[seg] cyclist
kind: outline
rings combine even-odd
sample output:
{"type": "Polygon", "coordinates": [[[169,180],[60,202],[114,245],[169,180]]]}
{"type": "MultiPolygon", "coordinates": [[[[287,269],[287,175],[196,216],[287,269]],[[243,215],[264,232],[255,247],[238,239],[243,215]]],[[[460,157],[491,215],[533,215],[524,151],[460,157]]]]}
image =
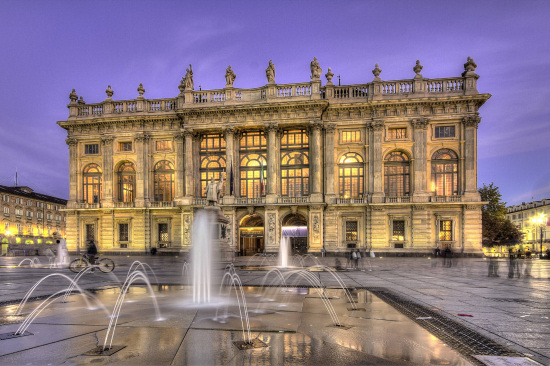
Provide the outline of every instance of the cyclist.
{"type": "Polygon", "coordinates": [[[96,260],[96,256],[98,252],[97,247],[94,242],[93,240],[90,240],[87,245],[86,250],[87,250],[87,254],[90,264],[94,265],[96,260]]]}

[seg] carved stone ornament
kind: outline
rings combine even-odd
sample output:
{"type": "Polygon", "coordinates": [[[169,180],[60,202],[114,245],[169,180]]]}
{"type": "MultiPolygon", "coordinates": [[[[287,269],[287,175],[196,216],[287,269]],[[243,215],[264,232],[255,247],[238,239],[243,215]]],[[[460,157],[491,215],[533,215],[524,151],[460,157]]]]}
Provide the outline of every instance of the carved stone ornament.
{"type": "Polygon", "coordinates": [[[327,80],[327,85],[333,85],[332,80],[334,73],[333,74],[330,67],[328,67],[328,70],[325,76],[327,80]]]}
{"type": "Polygon", "coordinates": [[[267,133],[272,132],[277,132],[278,130],[278,124],[276,123],[270,123],[265,126],[265,130],[267,133]]]}
{"type": "Polygon", "coordinates": [[[179,131],[174,133],[174,138],[177,142],[178,140],[180,141],[184,139],[185,135],[183,131],[179,131]]]}
{"type": "Polygon", "coordinates": [[[376,120],[371,122],[370,122],[369,126],[372,130],[377,131],[382,131],[384,128],[384,121],[380,120],[376,120]]]}
{"type": "Polygon", "coordinates": [[[296,215],[298,208],[298,206],[294,205],[292,205],[291,207],[290,205],[291,213],[294,215],[296,215]]]}
{"type": "Polygon", "coordinates": [[[83,101],[83,96],[80,96],[79,101],[78,99],[78,104],[86,104],[84,100],[83,101]]]}
{"type": "Polygon", "coordinates": [[[78,141],[77,139],[73,137],[70,137],[65,140],[66,143],[69,147],[76,146],[76,145],[78,141]]]}
{"type": "Polygon", "coordinates": [[[322,73],[322,70],[318,62],[315,56],[312,62],[311,60],[310,66],[311,74],[311,79],[314,80],[319,80],[322,73]]]}
{"type": "Polygon", "coordinates": [[[76,102],[78,98],[78,96],[75,91],[75,89],[72,89],[71,94],[70,92],[69,97],[71,101],[71,103],[72,103],[76,102]]]}
{"type": "Polygon", "coordinates": [[[112,90],[110,85],[108,85],[108,87],[105,91],[108,97],[108,99],[111,99],[114,93],[114,91],[112,90]]]}
{"type": "Polygon", "coordinates": [[[228,126],[223,129],[224,135],[227,137],[235,134],[235,127],[233,126],[228,126]]]}
{"type": "Polygon", "coordinates": [[[112,143],[114,139],[114,137],[112,136],[105,136],[101,138],[101,141],[103,145],[110,146],[112,143]]]}
{"type": "Polygon", "coordinates": [[[422,71],[423,67],[420,63],[420,61],[418,60],[416,60],[416,64],[413,68],[413,72],[414,71],[416,75],[415,78],[420,78],[423,76],[419,73],[422,71]]]}
{"type": "Polygon", "coordinates": [[[475,71],[477,67],[477,65],[472,58],[468,56],[467,61],[464,65],[464,73],[461,75],[463,76],[475,74],[475,71]]]}
{"type": "Polygon", "coordinates": [[[480,122],[481,122],[481,118],[478,116],[467,116],[463,118],[463,123],[465,126],[466,127],[473,127],[477,129],[480,122]]]}
{"type": "Polygon", "coordinates": [[[381,81],[380,76],[379,78],[380,73],[381,75],[382,69],[379,68],[379,64],[377,63],[376,62],[375,67],[372,71],[373,75],[375,76],[374,81],[381,81]]]}
{"type": "Polygon", "coordinates": [[[310,127],[311,132],[316,131],[320,131],[323,127],[323,122],[319,120],[315,120],[311,122],[309,127],[310,127]]]}
{"type": "Polygon", "coordinates": [[[139,97],[143,97],[143,95],[145,92],[145,90],[142,83],[140,83],[137,89],[138,93],[139,93],[139,97]]]}
{"type": "Polygon", "coordinates": [[[416,129],[425,130],[427,129],[429,124],[429,120],[426,118],[419,118],[415,119],[412,119],[411,121],[411,125],[416,129]]]}
{"type": "Polygon", "coordinates": [[[254,206],[248,206],[247,209],[248,215],[253,215],[254,213],[254,206]]]}
{"type": "Polygon", "coordinates": [[[186,138],[188,137],[192,138],[194,136],[194,132],[193,130],[189,128],[185,128],[184,130],[183,128],[183,133],[186,138]]]}
{"type": "Polygon", "coordinates": [[[179,85],[178,86],[179,91],[180,89],[180,93],[183,93],[185,89],[185,77],[182,77],[182,78],[179,85]]]}
{"type": "Polygon", "coordinates": [[[336,128],[336,124],[334,123],[326,123],[324,126],[325,129],[327,134],[332,134],[334,133],[336,128]]]}
{"type": "Polygon", "coordinates": [[[136,134],[134,138],[136,142],[144,142],[148,141],[151,137],[152,136],[146,133],[138,133],[140,134],[136,134]]]}

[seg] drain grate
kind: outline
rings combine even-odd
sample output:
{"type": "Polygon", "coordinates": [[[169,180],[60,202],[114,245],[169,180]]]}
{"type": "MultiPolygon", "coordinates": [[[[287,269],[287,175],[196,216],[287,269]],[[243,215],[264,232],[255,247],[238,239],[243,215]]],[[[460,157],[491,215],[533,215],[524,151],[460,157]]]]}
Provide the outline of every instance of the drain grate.
{"type": "Polygon", "coordinates": [[[473,355],[503,356],[514,357],[523,357],[523,355],[486,337],[443,315],[436,311],[431,310],[426,307],[404,298],[384,288],[365,288],[427,330],[442,341],[447,344],[465,357],[474,365],[486,365],[473,355]]]}
{"type": "Polygon", "coordinates": [[[532,300],[524,299],[505,298],[491,298],[491,300],[499,302],[503,302],[520,303],[530,303],[534,302],[532,300]]]}

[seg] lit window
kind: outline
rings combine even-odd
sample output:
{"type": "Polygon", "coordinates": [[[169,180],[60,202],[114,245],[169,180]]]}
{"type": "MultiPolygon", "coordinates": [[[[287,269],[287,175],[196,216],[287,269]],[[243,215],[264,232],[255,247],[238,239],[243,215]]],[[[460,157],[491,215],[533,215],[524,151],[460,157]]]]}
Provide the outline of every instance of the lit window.
{"type": "Polygon", "coordinates": [[[389,197],[395,197],[408,196],[410,193],[410,177],[409,170],[410,172],[409,159],[405,153],[398,151],[393,151],[386,156],[384,163],[384,185],[385,195],[389,197]]]}
{"type": "Polygon", "coordinates": [[[251,131],[252,132],[243,132],[239,145],[240,147],[240,196],[250,198],[266,196],[266,179],[268,179],[266,162],[267,148],[267,142],[264,133],[251,131]]]}
{"type": "Polygon", "coordinates": [[[362,157],[358,154],[354,153],[346,153],[339,159],[339,193],[341,198],[359,198],[363,197],[364,187],[364,166],[362,157]]]}
{"type": "MultiPolygon", "coordinates": [[[[200,170],[201,197],[206,198],[206,188],[212,177],[218,182],[226,167],[225,140],[222,134],[211,134],[201,136],[200,153],[200,157],[201,161],[200,170]]],[[[225,178],[224,180],[224,185],[221,190],[223,192],[225,188],[225,178]]]]}
{"type": "MultiPolygon", "coordinates": [[[[88,165],[84,168],[83,175],[83,199],[85,203],[96,204],[100,202],[102,193],[102,172],[100,167],[96,164],[93,163],[88,165]]],[[[48,209],[51,209],[52,204],[48,204],[48,209]]]]}
{"type": "Polygon", "coordinates": [[[360,142],[361,140],[361,134],[360,130],[355,130],[351,131],[343,131],[342,134],[342,139],[343,143],[347,143],[360,142]]]}
{"type": "Polygon", "coordinates": [[[158,240],[159,242],[163,242],[165,243],[169,241],[169,237],[168,224],[166,223],[159,223],[158,226],[158,240]]]}
{"type": "Polygon", "coordinates": [[[130,241],[129,240],[129,224],[127,223],[120,223],[119,226],[119,241],[124,242],[130,241]]]}
{"type": "Polygon", "coordinates": [[[403,220],[394,220],[392,224],[392,240],[400,241],[404,241],[405,233],[405,221],[403,220]]]}
{"type": "Polygon", "coordinates": [[[172,201],[174,196],[174,169],[171,163],[167,161],[160,161],[155,165],[154,170],[154,201],[172,201]]]}
{"type": "Polygon", "coordinates": [[[99,145],[97,144],[86,144],[85,147],[85,154],[98,154],[99,152],[99,145]]]}
{"type": "Polygon", "coordinates": [[[168,140],[164,140],[160,141],[156,141],[156,150],[159,151],[171,151],[172,149],[172,141],[168,140]]]}
{"type": "Polygon", "coordinates": [[[441,220],[440,222],[439,235],[439,240],[442,241],[451,241],[452,239],[452,221],[450,220],[441,220]]]}
{"type": "Polygon", "coordinates": [[[117,172],[118,184],[118,198],[119,202],[134,202],[135,196],[135,178],[136,174],[134,164],[130,162],[123,162],[120,166],[117,172]]]}
{"type": "Polygon", "coordinates": [[[132,142],[119,142],[119,151],[126,152],[131,152],[132,150],[132,142]]]}
{"type": "Polygon", "coordinates": [[[451,138],[455,137],[455,126],[437,126],[439,127],[435,127],[435,138],[451,138]]]}
{"type": "Polygon", "coordinates": [[[435,195],[442,196],[458,195],[458,157],[456,153],[449,149],[442,149],[435,152],[432,158],[431,167],[432,165],[432,185],[435,195]]]}
{"type": "Polygon", "coordinates": [[[306,130],[289,130],[283,131],[281,141],[281,183],[282,195],[292,197],[307,196],[309,193],[309,148],[308,135],[306,130]]]}
{"type": "Polygon", "coordinates": [[[388,139],[394,140],[405,139],[407,138],[406,134],[407,130],[406,128],[389,128],[388,131],[388,139]]]}
{"type": "Polygon", "coordinates": [[[346,221],[346,225],[345,238],[346,241],[357,241],[358,231],[358,225],[357,221],[346,221]]]}

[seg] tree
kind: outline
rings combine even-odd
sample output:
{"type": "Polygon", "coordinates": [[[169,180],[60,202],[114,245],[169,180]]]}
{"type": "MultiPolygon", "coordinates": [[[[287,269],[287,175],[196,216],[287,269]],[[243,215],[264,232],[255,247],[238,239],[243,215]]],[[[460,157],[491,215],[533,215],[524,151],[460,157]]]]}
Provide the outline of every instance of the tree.
{"type": "Polygon", "coordinates": [[[498,187],[491,183],[478,189],[483,202],[487,202],[482,207],[482,244],[489,247],[497,245],[513,245],[521,241],[523,234],[511,221],[505,218],[506,212],[506,202],[501,202],[501,195],[498,187]]]}

